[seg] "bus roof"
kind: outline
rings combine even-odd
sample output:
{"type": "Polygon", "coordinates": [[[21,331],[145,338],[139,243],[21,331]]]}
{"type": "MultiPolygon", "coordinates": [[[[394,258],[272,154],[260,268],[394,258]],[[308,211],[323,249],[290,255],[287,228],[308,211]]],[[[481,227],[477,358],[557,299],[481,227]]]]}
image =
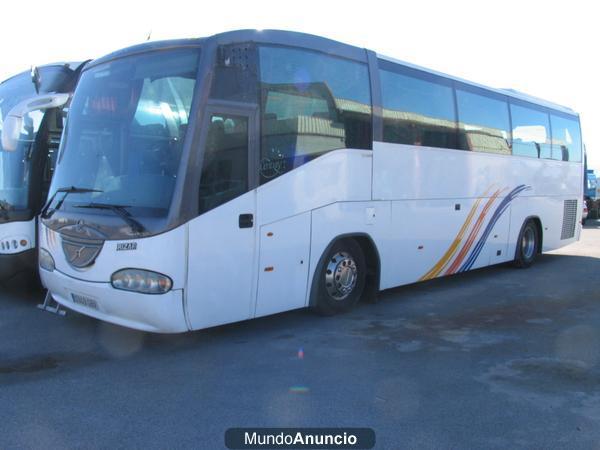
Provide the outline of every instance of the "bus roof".
{"type": "MultiPolygon", "coordinates": [[[[366,49],[357,47],[327,38],[315,35],[300,32],[280,30],[266,30],[244,29],[242,30],[229,31],[202,38],[178,39],[148,42],[125,48],[109,54],[91,62],[87,68],[115,59],[143,52],[179,47],[191,47],[203,45],[207,41],[211,41],[217,44],[231,44],[239,42],[271,43],[309,48],[314,50],[318,50],[344,57],[358,60],[367,63],[366,49]]],[[[493,88],[467,80],[379,54],[375,54],[378,58],[407,67],[459,82],[479,88],[555,110],[574,116],[579,116],[576,112],[570,108],[511,89],[505,89],[493,88]]]]}
{"type": "Polygon", "coordinates": [[[123,48],[91,61],[86,67],[85,70],[109,61],[145,52],[160,50],[166,50],[170,48],[189,47],[199,47],[205,39],[199,38],[189,38],[187,39],[176,39],[156,41],[151,41],[123,48]]]}

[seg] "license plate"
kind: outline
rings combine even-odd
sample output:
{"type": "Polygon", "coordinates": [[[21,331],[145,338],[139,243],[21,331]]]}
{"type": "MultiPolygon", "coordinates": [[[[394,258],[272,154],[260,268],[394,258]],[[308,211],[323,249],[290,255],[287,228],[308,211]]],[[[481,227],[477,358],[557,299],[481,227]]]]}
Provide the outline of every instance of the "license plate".
{"type": "Polygon", "coordinates": [[[71,295],[74,303],[97,310],[98,309],[98,305],[96,300],[92,298],[83,295],[77,294],[72,293],[71,295]]]}

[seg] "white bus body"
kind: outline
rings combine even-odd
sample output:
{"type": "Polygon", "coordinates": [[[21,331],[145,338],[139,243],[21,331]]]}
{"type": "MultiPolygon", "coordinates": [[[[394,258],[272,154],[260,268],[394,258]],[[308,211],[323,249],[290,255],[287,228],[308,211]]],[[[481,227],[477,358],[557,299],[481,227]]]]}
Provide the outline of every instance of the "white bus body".
{"type": "MultiPolygon", "coordinates": [[[[328,251],[351,238],[360,247],[366,263],[354,258],[359,270],[368,269],[362,294],[460,272],[516,259],[527,243],[522,238],[525,223],[538,227],[536,251],[549,251],[579,240],[583,178],[581,160],[572,149],[570,161],[418,145],[384,142],[380,132],[373,132],[372,149],[334,148],[271,179],[250,186],[243,193],[174,226],[144,237],[120,235],[106,239],[109,227],[94,226],[94,217],[111,220],[126,229],[126,224],[111,211],[94,211],[94,215],[75,210],[79,195],[65,195],[73,204],[72,209],[56,208],[51,218],[42,219],[38,238],[46,261],[40,270],[42,281],[57,302],[78,312],[127,327],[154,332],[172,333],[205,328],[315,305],[320,276],[326,276],[328,251]],[[132,268],[168,277],[170,289],[157,295],[114,288],[111,280],[118,271],[132,268]]],[[[226,101],[211,101],[203,106],[196,132],[201,134],[222,119],[225,130],[242,125],[248,130],[247,145],[251,156],[260,145],[258,119],[259,109],[226,101]]],[[[215,46],[260,39],[278,44],[290,40],[290,46],[333,44],[325,40],[285,32],[238,32],[214,37],[215,46]]],[[[261,159],[253,169],[250,157],[250,169],[264,173],[283,161],[261,159]]],[[[351,281],[357,272],[335,265],[351,281]]],[[[199,41],[206,59],[210,41],[199,41]]],[[[343,297],[343,283],[330,295],[343,297]]],[[[110,56],[91,67],[104,67],[110,56]]],[[[577,116],[556,105],[556,111],[577,116]]],[[[196,101],[204,88],[196,86],[196,101]]],[[[334,136],[330,130],[321,136],[334,136]]],[[[141,275],[137,287],[145,282],[141,275]]],[[[268,125],[263,117],[263,132],[268,125]]]]}
{"type": "Polygon", "coordinates": [[[11,222],[0,224],[0,269],[1,279],[8,278],[18,272],[20,268],[26,268],[30,270],[35,270],[34,258],[32,254],[36,245],[36,219],[24,221],[11,222]]]}

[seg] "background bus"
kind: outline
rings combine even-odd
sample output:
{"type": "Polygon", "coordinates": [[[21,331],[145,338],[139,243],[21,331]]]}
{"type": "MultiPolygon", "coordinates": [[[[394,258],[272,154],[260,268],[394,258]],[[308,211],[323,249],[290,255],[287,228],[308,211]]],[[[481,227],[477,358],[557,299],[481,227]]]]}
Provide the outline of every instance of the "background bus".
{"type": "Polygon", "coordinates": [[[525,268],[534,262],[537,253],[570,244],[579,238],[583,191],[583,168],[579,118],[573,110],[512,91],[491,89],[384,57],[370,51],[310,35],[277,31],[237,31],[202,39],[149,43],[125,49],[90,63],[85,69],[74,96],[47,207],[42,214],[40,260],[42,280],[58,303],[85,314],[129,327],[156,332],[183,332],[309,306],[327,314],[348,310],[359,298],[372,299],[379,290],[508,261],[525,268]]]}
{"type": "MultiPolygon", "coordinates": [[[[34,109],[22,111],[21,122],[13,148],[5,149],[0,141],[0,281],[5,280],[26,269],[32,274],[37,274],[36,217],[47,197],[63,126],[64,115],[62,106],[39,110],[39,103],[34,109]]],[[[58,63],[42,66],[19,74],[6,80],[0,84],[0,135],[4,134],[6,122],[13,109],[30,102],[38,102],[41,98],[50,99],[49,94],[73,92],[82,64],[78,63],[58,63]]]]}

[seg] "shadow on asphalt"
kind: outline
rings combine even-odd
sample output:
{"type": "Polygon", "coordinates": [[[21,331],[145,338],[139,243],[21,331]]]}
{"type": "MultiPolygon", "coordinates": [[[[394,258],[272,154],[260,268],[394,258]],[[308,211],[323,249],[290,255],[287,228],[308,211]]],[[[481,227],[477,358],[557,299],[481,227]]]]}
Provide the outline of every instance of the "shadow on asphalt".
{"type": "Polygon", "coordinates": [[[41,296],[43,300],[44,291],[38,276],[35,274],[31,274],[26,272],[22,272],[14,276],[7,280],[0,282],[0,302],[4,301],[6,296],[1,295],[5,293],[19,297],[19,301],[38,301],[37,297],[41,296]]]}
{"type": "MultiPolygon", "coordinates": [[[[65,318],[55,317],[34,308],[43,300],[43,292],[32,289],[27,285],[14,285],[9,288],[10,296],[0,296],[0,311],[6,306],[23,310],[24,302],[30,309],[25,312],[34,325],[41,320],[45,323],[34,331],[24,327],[19,328],[19,332],[32,333],[42,343],[49,333],[61,333],[73,340],[81,336],[94,341],[93,351],[110,358],[128,358],[147,352],[162,352],[195,348],[199,345],[238,344],[275,339],[283,340],[314,333],[321,333],[324,327],[343,327],[350,322],[379,320],[388,318],[417,317],[435,314],[450,314],[456,323],[472,321],[467,316],[477,316],[477,312],[465,312],[464,307],[479,309],[485,313],[490,306],[480,299],[490,290],[502,290],[504,286],[508,286],[522,296],[529,294],[538,296],[540,301],[556,302],[552,287],[540,288],[534,293],[528,292],[529,277],[537,278],[549,276],[560,284],[561,277],[565,279],[565,286],[579,296],[597,295],[591,285],[585,281],[600,273],[600,259],[583,256],[545,254],[540,257],[533,268],[525,270],[516,270],[509,263],[480,269],[465,273],[395,288],[381,292],[377,304],[359,304],[351,312],[333,317],[319,317],[307,309],[292,311],[270,316],[177,335],[163,335],[140,332],[105,323],[70,311],[65,318]],[[565,275],[572,267],[576,267],[575,274],[565,275]]],[[[14,363],[17,367],[21,364],[24,372],[39,363],[27,360],[14,363]]],[[[40,368],[51,368],[54,364],[41,361],[40,368]]],[[[499,309],[509,311],[511,307],[510,302],[499,309]]],[[[518,303],[514,303],[516,312],[520,310],[518,303]]],[[[0,374],[7,372],[0,367],[0,374]]],[[[38,357],[46,358],[47,354],[38,357]]]]}
{"type": "MultiPolygon", "coordinates": [[[[580,280],[568,279],[567,289],[572,289],[572,283],[580,283],[581,287],[580,291],[581,295],[596,294],[592,285],[584,283],[585,279],[600,272],[600,259],[582,256],[558,255],[542,255],[532,268],[525,270],[514,269],[510,263],[475,270],[465,273],[395,288],[380,292],[377,304],[361,303],[348,313],[332,317],[324,317],[314,314],[308,309],[297,310],[178,335],[168,335],[146,334],[144,339],[146,348],[167,349],[174,345],[181,348],[191,347],[208,342],[216,343],[232,341],[238,343],[260,340],[285,339],[322,332],[324,326],[333,328],[347,326],[349,322],[362,322],[407,316],[425,316],[430,313],[450,315],[449,319],[457,323],[472,320],[467,317],[477,313],[464,311],[465,302],[471,308],[486,310],[490,307],[481,298],[480,292],[486,292],[490,283],[501,287],[505,282],[522,283],[522,290],[527,290],[528,276],[539,277],[545,273],[561,271],[561,267],[577,267],[581,275],[580,280]],[[472,299],[469,291],[463,293],[465,287],[473,292],[472,299]],[[456,306],[449,305],[453,300],[457,301],[456,306]]],[[[555,291],[537,291],[543,301],[545,295],[550,295],[555,291]]],[[[500,308],[506,311],[510,310],[510,304],[500,308]]],[[[520,310],[517,304],[515,310],[520,310]]],[[[569,301],[573,299],[564,297],[569,301]]]]}

